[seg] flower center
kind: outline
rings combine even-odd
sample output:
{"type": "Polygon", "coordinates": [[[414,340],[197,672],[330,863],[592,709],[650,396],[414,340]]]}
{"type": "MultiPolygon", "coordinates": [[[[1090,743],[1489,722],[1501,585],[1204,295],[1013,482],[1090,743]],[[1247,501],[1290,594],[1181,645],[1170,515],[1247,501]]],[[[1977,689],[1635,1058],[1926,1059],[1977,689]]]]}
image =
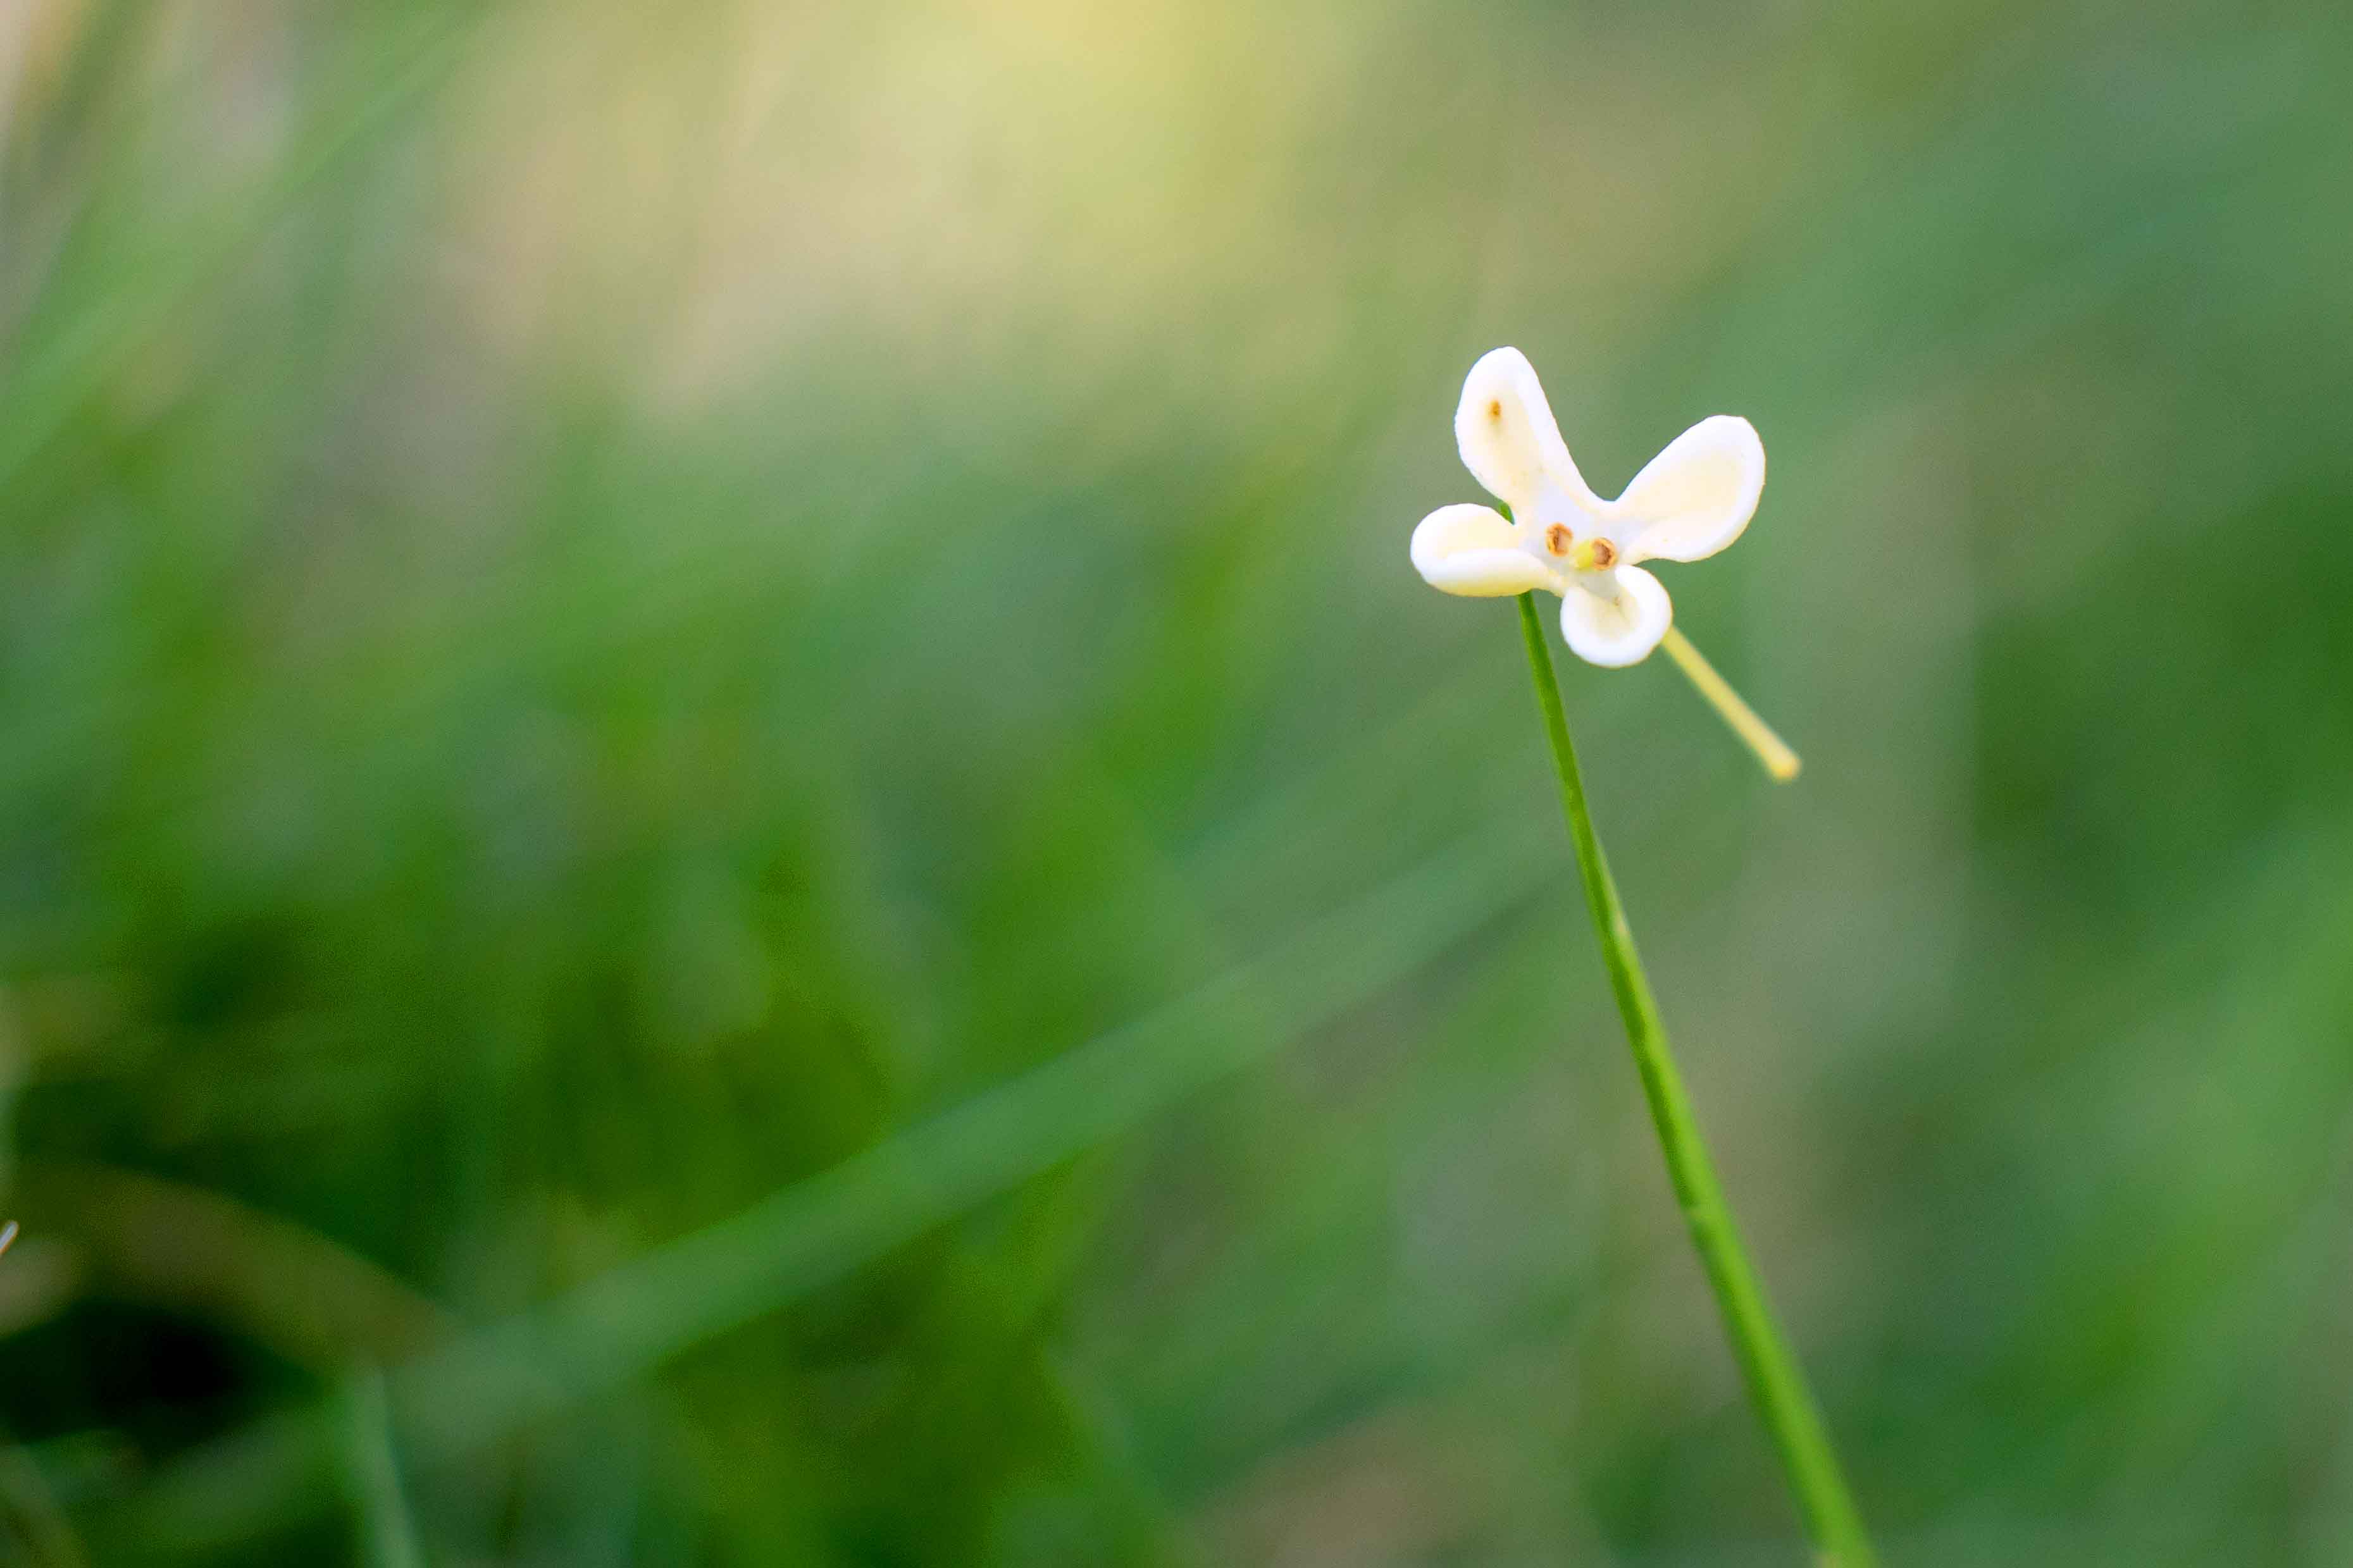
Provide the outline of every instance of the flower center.
{"type": "Polygon", "coordinates": [[[1605,570],[1614,565],[1620,557],[1617,548],[1609,539],[1597,537],[1589,540],[1576,548],[1571,564],[1580,571],[1595,571],[1605,570]]]}

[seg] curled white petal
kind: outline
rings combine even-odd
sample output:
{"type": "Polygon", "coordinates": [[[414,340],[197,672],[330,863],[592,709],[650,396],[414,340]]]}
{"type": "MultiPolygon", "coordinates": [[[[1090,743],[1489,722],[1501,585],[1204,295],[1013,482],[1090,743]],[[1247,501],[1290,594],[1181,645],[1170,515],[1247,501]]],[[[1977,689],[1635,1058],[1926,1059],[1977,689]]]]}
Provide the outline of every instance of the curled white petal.
{"type": "Polygon", "coordinates": [[[1672,621],[1672,605],[1666,590],[1653,575],[1637,567],[1620,566],[1605,572],[1577,574],[1563,600],[1561,622],[1564,637],[1573,651],[1591,664],[1616,668],[1641,662],[1660,644],[1672,621]]]}
{"type": "Polygon", "coordinates": [[[1746,527],[1757,506],[1765,477],[1765,455],[1757,433],[1746,418],[1716,415],[1692,426],[1652,459],[1608,509],[1630,560],[1662,559],[1686,563],[1712,555],[1734,542],[1746,527]]]}
{"type": "Polygon", "coordinates": [[[1533,366],[1517,349],[1505,347],[1489,352],[1475,363],[1466,378],[1454,425],[1463,462],[1483,488],[1513,506],[1516,514],[1533,520],[1535,504],[1547,481],[1573,498],[1591,497],[1569,456],[1533,366]]]}
{"type": "Polygon", "coordinates": [[[1560,592],[1559,574],[1522,546],[1517,528],[1493,508],[1469,503],[1443,507],[1430,514],[1416,527],[1409,548],[1413,565],[1430,584],[1451,594],[1470,596],[1507,596],[1540,587],[1560,592]]]}

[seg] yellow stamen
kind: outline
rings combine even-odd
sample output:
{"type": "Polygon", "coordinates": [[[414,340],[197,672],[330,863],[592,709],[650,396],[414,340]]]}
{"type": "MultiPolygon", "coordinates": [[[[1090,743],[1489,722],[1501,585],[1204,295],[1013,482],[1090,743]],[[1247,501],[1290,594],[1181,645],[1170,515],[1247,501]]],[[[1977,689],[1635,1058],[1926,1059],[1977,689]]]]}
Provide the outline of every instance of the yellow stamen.
{"type": "Polygon", "coordinates": [[[1588,571],[1607,570],[1618,563],[1619,556],[1617,549],[1609,539],[1597,537],[1587,541],[1577,547],[1573,563],[1578,570],[1588,571]]]}
{"type": "Polygon", "coordinates": [[[1795,778],[1800,770],[1800,759],[1760,717],[1753,710],[1678,629],[1669,626],[1661,645],[1702,694],[1747,745],[1774,781],[1786,783],[1795,778]]]}

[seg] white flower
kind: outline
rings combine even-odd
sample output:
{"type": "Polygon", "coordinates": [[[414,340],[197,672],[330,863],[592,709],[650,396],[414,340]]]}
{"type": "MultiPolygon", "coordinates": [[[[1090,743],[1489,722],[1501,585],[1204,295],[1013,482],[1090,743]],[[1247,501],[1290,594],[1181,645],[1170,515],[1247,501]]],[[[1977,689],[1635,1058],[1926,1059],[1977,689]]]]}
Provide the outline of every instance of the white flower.
{"type": "Polygon", "coordinates": [[[1672,623],[1672,606],[1665,587],[1638,563],[1647,560],[1697,561],[1725,548],[1745,530],[1757,505],[1766,471],[1762,443],[1746,419],[1715,416],[1688,429],[1649,463],[1615,501],[1596,497],[1573,464],[1532,365],[1518,350],[1505,346],[1483,355],[1469,373],[1454,423],[1464,465],[1485,489],[1509,505],[1512,516],[1476,503],[1447,506],[1425,517],[1411,537],[1411,563],[1434,587],[1468,597],[1511,595],[1539,588],[1562,595],[1562,633],[1573,651],[1593,664],[1618,667],[1637,663],[1657,647],[1672,623]]]}

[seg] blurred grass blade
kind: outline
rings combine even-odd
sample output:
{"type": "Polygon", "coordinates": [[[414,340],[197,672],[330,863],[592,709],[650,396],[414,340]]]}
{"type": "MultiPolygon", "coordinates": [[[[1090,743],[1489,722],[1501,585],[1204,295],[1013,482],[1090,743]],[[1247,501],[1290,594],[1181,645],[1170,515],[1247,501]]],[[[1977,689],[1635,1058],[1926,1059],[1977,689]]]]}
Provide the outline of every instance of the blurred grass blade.
{"type": "Polygon", "coordinates": [[[13,361],[0,363],[0,488],[11,484],[89,399],[168,322],[187,299],[208,285],[260,237],[289,203],[364,148],[418,97],[446,80],[481,15],[436,6],[425,16],[400,24],[403,38],[389,47],[369,38],[354,46],[343,70],[334,73],[311,126],[290,138],[296,153],[248,195],[142,256],[119,289],[101,289],[13,361]]]}
{"type": "MultiPolygon", "coordinates": [[[[395,1435],[418,1463],[463,1454],[585,1396],[622,1384],[674,1353],[797,1300],[973,1205],[1092,1147],[1371,998],[1539,883],[1544,872],[1521,835],[1495,835],[1456,847],[1261,959],[1161,1009],[896,1136],[725,1221],[653,1251],[546,1307],[398,1368],[386,1378],[395,1435]]],[[[287,1416],[259,1424],[183,1463],[118,1519],[116,1542],[151,1551],[233,1540],[256,1521],[305,1507],[318,1495],[320,1419],[287,1416]]]]}
{"type": "Polygon", "coordinates": [[[350,1496],[358,1517],[361,1560],[369,1568],[423,1568],[425,1559],[403,1494],[385,1383],[379,1368],[368,1367],[354,1371],[340,1391],[343,1418],[342,1453],[350,1496]]]}

